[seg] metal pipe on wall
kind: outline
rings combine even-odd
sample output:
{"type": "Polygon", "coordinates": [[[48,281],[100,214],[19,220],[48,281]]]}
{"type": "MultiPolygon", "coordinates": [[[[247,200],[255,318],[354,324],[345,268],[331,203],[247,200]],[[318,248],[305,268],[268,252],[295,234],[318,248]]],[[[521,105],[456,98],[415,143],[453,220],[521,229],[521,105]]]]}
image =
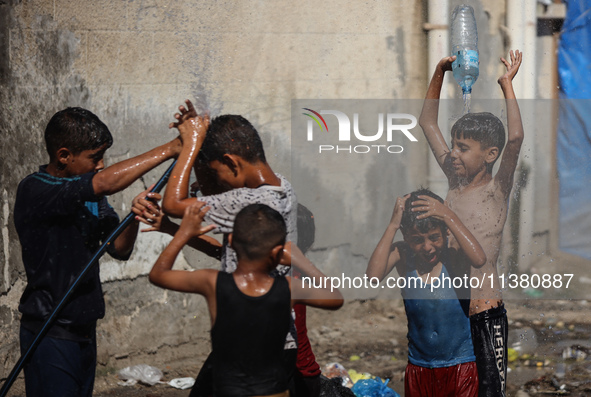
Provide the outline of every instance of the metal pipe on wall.
{"type": "MultiPolygon", "coordinates": [[[[428,5],[428,21],[425,25],[425,28],[428,32],[428,74],[427,81],[430,81],[436,65],[440,59],[450,54],[449,45],[449,0],[429,0],[428,5]]],[[[433,155],[429,152],[428,161],[428,185],[432,191],[443,197],[446,197],[448,186],[447,179],[443,173],[433,155]]],[[[445,137],[448,141],[448,111],[447,106],[448,90],[442,89],[441,91],[439,112],[440,128],[445,137]]]]}
{"type": "Polygon", "coordinates": [[[512,0],[507,2],[507,24],[510,36],[510,49],[518,49],[523,52],[523,60],[518,78],[514,79],[514,88],[518,99],[522,102],[520,107],[525,133],[518,170],[520,169],[527,173],[527,178],[525,186],[515,187],[520,189],[520,204],[519,223],[518,260],[520,271],[526,270],[534,260],[529,254],[534,232],[535,199],[534,195],[535,167],[536,148],[534,139],[535,127],[535,116],[532,111],[533,107],[531,103],[536,97],[537,80],[536,65],[536,49],[537,27],[536,0],[512,0]],[[522,101],[526,99],[529,103],[522,101]]]}

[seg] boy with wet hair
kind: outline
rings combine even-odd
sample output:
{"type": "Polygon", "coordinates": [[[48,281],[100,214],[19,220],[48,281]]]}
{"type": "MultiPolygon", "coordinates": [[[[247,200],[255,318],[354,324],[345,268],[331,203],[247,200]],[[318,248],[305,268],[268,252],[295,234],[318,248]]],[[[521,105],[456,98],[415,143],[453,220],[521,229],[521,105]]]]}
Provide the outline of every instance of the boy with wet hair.
{"type": "Polygon", "coordinates": [[[210,122],[208,116],[199,117],[191,102],[186,100],[187,107],[179,106],[180,113],[174,114],[178,121],[170,124],[171,128],[177,127],[183,141],[183,148],[165,191],[162,206],[165,213],[176,218],[182,217],[186,208],[197,201],[206,203],[211,209],[206,216],[206,220],[217,225],[216,233],[224,233],[221,258],[222,270],[232,272],[236,263],[235,254],[227,242],[227,235],[232,232],[235,215],[248,204],[263,203],[280,212],[286,221],[289,241],[297,241],[296,229],[297,215],[297,200],[290,184],[283,176],[274,173],[267,161],[259,134],[249,121],[238,115],[224,115],[217,117],[210,122]],[[189,181],[192,166],[198,176],[207,172],[215,177],[216,190],[222,193],[198,197],[189,197],[189,181]]]}
{"type": "Polygon", "coordinates": [[[211,123],[204,143],[200,151],[199,156],[200,162],[206,164],[213,161],[224,162],[224,155],[230,153],[239,156],[246,161],[250,163],[255,164],[259,162],[267,163],[262,142],[257,131],[248,120],[239,115],[222,115],[215,118],[211,123]]]}
{"type": "MultiPolygon", "coordinates": [[[[180,152],[181,143],[178,138],[143,154],[105,168],[103,156],[114,141],[106,125],[90,111],[75,107],[57,112],[50,120],[45,131],[45,139],[50,161],[36,172],[23,179],[18,186],[14,211],[14,219],[22,250],[22,257],[27,277],[27,284],[20,301],[19,310],[22,314],[20,333],[21,353],[26,351],[53,310],[104,240],[120,222],[105,196],[121,191],[145,173],[180,152]]],[[[98,268],[94,266],[66,304],[24,368],[27,396],[91,396],[95,377],[96,357],[96,321],[104,316],[105,308],[98,268]]],[[[133,206],[142,208],[137,217],[108,248],[107,252],[116,259],[126,260],[131,254],[137,235],[139,220],[153,219],[151,200],[154,194],[144,191],[133,200],[133,206]]]]}
{"type": "MultiPolygon", "coordinates": [[[[512,85],[512,81],[518,71],[522,61],[522,52],[510,51],[510,62],[501,57],[507,71],[497,80],[505,97],[508,130],[507,141],[497,173],[493,177],[493,166],[499,157],[505,143],[503,126],[500,120],[490,113],[467,114],[458,120],[452,129],[452,146],[449,150],[437,123],[440,92],[445,72],[452,70],[451,66],[456,56],[444,58],[438,63],[427,92],[419,122],[436,159],[448,179],[449,187],[446,202],[478,240],[485,251],[488,261],[483,267],[471,269],[470,275],[479,279],[491,279],[493,283],[483,283],[480,287],[471,289],[470,319],[480,382],[479,396],[505,396],[507,359],[507,338],[508,328],[506,312],[503,304],[496,266],[500,248],[503,228],[507,217],[508,201],[524,135],[520,112],[512,85]]],[[[457,246],[453,238],[451,244],[457,246]]]]}
{"type": "Polygon", "coordinates": [[[382,280],[395,268],[404,281],[402,291],[408,323],[408,363],[405,374],[405,397],[454,396],[478,396],[478,376],[471,336],[468,312],[469,301],[462,299],[462,290],[455,290],[453,279],[457,277],[462,278],[468,267],[481,267],[487,261],[484,251],[476,239],[449,208],[444,205],[442,199],[427,189],[422,189],[397,199],[389,225],[373,253],[368,264],[366,275],[382,280]],[[459,245],[459,249],[448,246],[448,233],[455,237],[459,245]],[[399,228],[403,235],[403,241],[392,243],[399,228]]]}
{"type": "MultiPolygon", "coordinates": [[[[250,204],[262,203],[268,205],[282,214],[287,226],[287,240],[297,244],[297,200],[291,184],[281,175],[275,174],[266,160],[263,144],[257,131],[248,120],[238,115],[223,115],[212,120],[210,125],[209,116],[199,117],[191,102],[187,100],[185,106],[179,106],[179,113],[175,114],[177,121],[170,124],[171,128],[178,128],[183,141],[183,147],[165,192],[162,204],[164,212],[175,217],[180,217],[188,206],[196,202],[203,202],[211,208],[206,215],[206,220],[217,225],[216,232],[224,235],[221,250],[221,270],[231,272],[235,270],[236,256],[234,251],[227,241],[227,236],[232,232],[235,215],[244,207],[250,204]],[[189,197],[189,183],[191,167],[194,167],[199,182],[200,176],[204,176],[207,183],[203,185],[208,191],[220,193],[197,197],[189,197]]],[[[294,361],[298,371],[306,377],[317,377],[319,368],[311,349],[307,350],[308,354],[297,354],[297,327],[305,329],[305,312],[295,318],[295,323],[286,341],[286,362],[294,361]]],[[[202,369],[191,396],[208,395],[207,386],[202,389],[201,385],[207,384],[207,377],[202,369]]],[[[290,269],[279,266],[277,271],[284,274],[290,269]]],[[[209,366],[208,361],[204,365],[204,369],[209,366]]]]}
{"type": "Polygon", "coordinates": [[[213,394],[220,396],[288,396],[288,374],[283,364],[285,336],[289,329],[291,321],[291,307],[295,304],[303,304],[331,310],[337,310],[344,302],[339,291],[313,290],[303,291],[299,280],[271,274],[280,262],[288,266],[291,262],[290,249],[284,250],[286,243],[286,226],[282,215],[264,204],[253,204],[245,207],[235,216],[234,229],[227,239],[239,258],[234,273],[208,269],[189,271],[172,270],[172,266],[181,249],[190,239],[212,230],[213,226],[201,226],[202,221],[209,209],[204,203],[196,202],[187,208],[179,229],[150,272],[150,281],[158,286],[177,291],[201,294],[206,298],[210,314],[211,324],[213,383],[213,394]],[[240,329],[240,338],[235,338],[235,332],[240,329]]]}

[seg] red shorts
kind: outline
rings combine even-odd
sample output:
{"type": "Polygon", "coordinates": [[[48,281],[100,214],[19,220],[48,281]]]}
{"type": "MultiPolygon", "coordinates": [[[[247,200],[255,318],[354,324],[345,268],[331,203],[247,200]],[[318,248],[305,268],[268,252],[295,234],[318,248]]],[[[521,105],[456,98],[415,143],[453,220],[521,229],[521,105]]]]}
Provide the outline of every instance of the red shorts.
{"type": "Polygon", "coordinates": [[[475,361],[449,367],[437,368],[425,368],[408,363],[405,373],[405,397],[453,397],[457,396],[466,397],[478,397],[478,375],[475,361]]]}

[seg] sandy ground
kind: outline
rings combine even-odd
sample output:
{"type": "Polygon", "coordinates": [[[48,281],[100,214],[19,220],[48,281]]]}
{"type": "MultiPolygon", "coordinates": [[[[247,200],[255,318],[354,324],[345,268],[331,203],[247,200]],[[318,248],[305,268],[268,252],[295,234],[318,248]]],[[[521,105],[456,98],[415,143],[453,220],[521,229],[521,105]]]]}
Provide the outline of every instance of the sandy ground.
{"type": "MultiPolygon", "coordinates": [[[[519,351],[518,357],[510,362],[511,371],[508,375],[508,396],[560,395],[581,396],[591,395],[591,362],[586,359],[591,350],[591,316],[588,315],[591,303],[579,300],[522,300],[506,299],[510,325],[509,345],[519,351]],[[574,358],[563,358],[564,351],[574,358]]],[[[338,362],[348,369],[364,372],[390,380],[389,385],[402,396],[403,392],[403,372],[407,361],[406,318],[401,300],[369,300],[347,302],[343,308],[335,313],[310,309],[308,315],[309,334],[319,363],[324,367],[327,363],[338,362]]],[[[139,384],[134,386],[120,386],[116,374],[117,368],[99,368],[94,396],[171,396],[187,396],[189,391],[175,389],[165,384],[150,387],[139,384]]],[[[204,356],[162,361],[159,354],[146,356],[145,363],[160,368],[164,373],[163,381],[181,377],[196,376],[204,356]]],[[[22,380],[18,379],[8,396],[24,396],[22,380]]],[[[190,351],[192,347],[184,347],[185,352],[190,351]]]]}

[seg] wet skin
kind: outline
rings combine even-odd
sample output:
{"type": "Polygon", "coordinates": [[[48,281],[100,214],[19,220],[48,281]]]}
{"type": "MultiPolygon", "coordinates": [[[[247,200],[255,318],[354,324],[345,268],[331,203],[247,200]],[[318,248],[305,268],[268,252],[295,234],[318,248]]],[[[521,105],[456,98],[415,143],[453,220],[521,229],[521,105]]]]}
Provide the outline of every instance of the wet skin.
{"type": "Polygon", "coordinates": [[[430,274],[431,277],[438,277],[441,270],[441,266],[437,266],[441,263],[441,254],[443,250],[447,245],[447,241],[446,234],[442,232],[441,227],[433,227],[425,233],[422,233],[414,227],[404,234],[404,240],[409,246],[409,247],[419,260],[417,264],[417,271],[419,275],[430,274]]]}

